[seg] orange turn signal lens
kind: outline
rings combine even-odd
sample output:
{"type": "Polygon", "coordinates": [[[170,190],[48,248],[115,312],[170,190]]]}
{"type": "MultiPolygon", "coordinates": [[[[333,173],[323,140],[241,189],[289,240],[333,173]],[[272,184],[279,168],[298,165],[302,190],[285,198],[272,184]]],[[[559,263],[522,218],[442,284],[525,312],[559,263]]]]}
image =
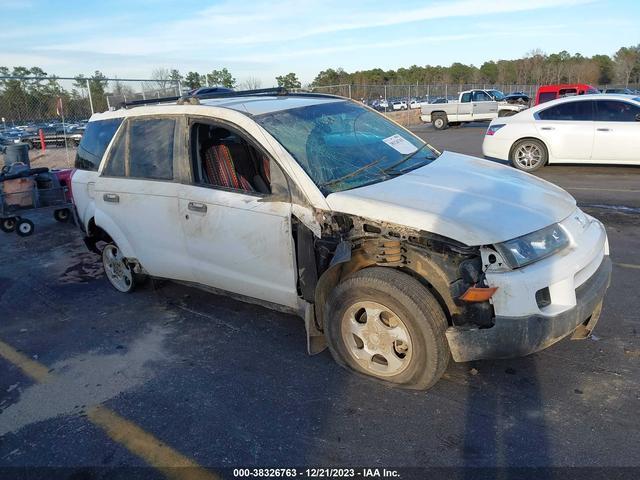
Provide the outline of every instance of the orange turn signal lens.
{"type": "Polygon", "coordinates": [[[461,300],[469,302],[481,302],[488,301],[493,295],[497,291],[497,287],[470,287],[460,298],[461,300]]]}

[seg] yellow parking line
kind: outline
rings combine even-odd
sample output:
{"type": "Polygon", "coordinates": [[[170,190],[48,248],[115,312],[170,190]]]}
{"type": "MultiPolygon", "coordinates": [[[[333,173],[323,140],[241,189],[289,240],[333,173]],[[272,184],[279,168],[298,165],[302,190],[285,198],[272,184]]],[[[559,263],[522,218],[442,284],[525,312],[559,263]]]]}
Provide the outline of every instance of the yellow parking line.
{"type": "MultiPolygon", "coordinates": [[[[160,471],[168,478],[174,480],[219,480],[219,476],[206,470],[193,461],[174,450],[149,433],[104,406],[94,406],[88,412],[88,417],[91,422],[102,429],[111,439],[120,444],[152,466],[160,471]]],[[[40,384],[55,377],[47,367],[31,359],[4,342],[0,340],[0,356],[17,367],[25,374],[40,384]]]]}
{"type": "Polygon", "coordinates": [[[48,380],[50,376],[48,368],[19,352],[9,345],[0,340],[0,356],[4,358],[24,372],[28,376],[37,382],[42,383],[48,380]]]}
{"type": "Polygon", "coordinates": [[[615,263],[615,265],[626,268],[636,269],[640,269],[640,265],[623,263],[615,263]]]}
{"type": "Polygon", "coordinates": [[[150,465],[161,471],[170,479],[183,480],[209,480],[220,478],[207,471],[191,460],[177,452],[131,422],[123,418],[112,411],[102,406],[96,406],[89,410],[88,417],[94,424],[102,428],[111,439],[124,446],[131,452],[142,458],[150,465]]]}

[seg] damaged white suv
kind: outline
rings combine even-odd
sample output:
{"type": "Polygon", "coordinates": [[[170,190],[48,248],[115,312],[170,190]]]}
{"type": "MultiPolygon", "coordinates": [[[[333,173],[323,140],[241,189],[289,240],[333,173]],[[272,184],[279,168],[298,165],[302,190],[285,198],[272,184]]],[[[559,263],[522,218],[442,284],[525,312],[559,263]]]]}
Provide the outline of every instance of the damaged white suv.
{"type": "Polygon", "coordinates": [[[443,373],[451,356],[456,361],[518,356],[536,352],[572,333],[574,338],[585,338],[597,322],[611,273],[607,237],[603,225],[577,208],[574,199],[560,188],[522,172],[473,157],[437,151],[405,129],[360,103],[326,95],[253,92],[239,92],[123,109],[92,116],[80,145],[72,185],[77,211],[89,248],[101,254],[108,279],[117,290],[130,293],[142,276],[166,278],[197,285],[298,314],[305,319],[309,352],[315,354],[328,345],[338,364],[397,386],[425,389],[433,385],[443,373]]]}

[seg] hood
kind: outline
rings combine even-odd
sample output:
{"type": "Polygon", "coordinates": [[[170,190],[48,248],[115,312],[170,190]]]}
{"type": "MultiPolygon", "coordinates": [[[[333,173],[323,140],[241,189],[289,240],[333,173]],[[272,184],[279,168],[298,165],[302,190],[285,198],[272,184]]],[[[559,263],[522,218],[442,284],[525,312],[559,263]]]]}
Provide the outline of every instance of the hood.
{"type": "Polygon", "coordinates": [[[562,220],[571,214],[577,207],[574,198],[561,188],[527,173],[490,161],[451,152],[445,152],[430,164],[387,181],[346,191],[329,194],[326,200],[332,210],[371,219],[405,226],[438,234],[472,246],[499,243],[535,231],[562,220]]]}

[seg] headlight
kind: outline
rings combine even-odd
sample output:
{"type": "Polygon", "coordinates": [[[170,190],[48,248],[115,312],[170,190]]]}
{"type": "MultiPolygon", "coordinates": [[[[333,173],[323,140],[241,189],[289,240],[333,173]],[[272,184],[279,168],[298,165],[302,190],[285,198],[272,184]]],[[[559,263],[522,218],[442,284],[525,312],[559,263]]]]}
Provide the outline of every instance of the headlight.
{"type": "Polygon", "coordinates": [[[551,255],[563,249],[569,244],[569,240],[564,230],[557,223],[550,226],[529,234],[495,245],[498,251],[512,268],[522,267],[551,255]]]}

